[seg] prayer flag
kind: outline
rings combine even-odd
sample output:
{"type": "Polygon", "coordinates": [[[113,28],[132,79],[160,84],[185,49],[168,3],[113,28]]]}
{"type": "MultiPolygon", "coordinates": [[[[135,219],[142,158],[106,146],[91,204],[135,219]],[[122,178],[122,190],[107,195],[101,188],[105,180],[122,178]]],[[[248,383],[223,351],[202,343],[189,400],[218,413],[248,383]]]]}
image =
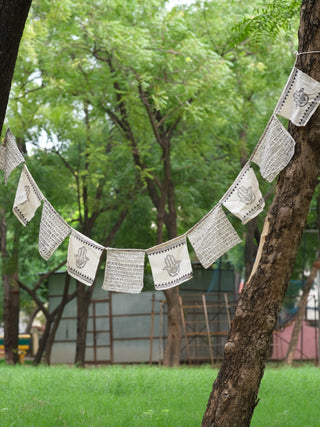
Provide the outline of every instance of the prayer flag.
{"type": "Polygon", "coordinates": [[[255,163],[259,165],[261,174],[267,181],[271,182],[288,164],[294,154],[295,146],[295,141],[274,114],[270,120],[262,136],[259,141],[251,159],[255,163]]]}
{"type": "Polygon", "coordinates": [[[242,241],[229,221],[221,206],[222,205],[217,205],[190,230],[187,235],[192,245],[199,260],[205,269],[210,266],[219,258],[230,249],[242,241]]]}
{"type": "Polygon", "coordinates": [[[39,232],[39,252],[42,257],[46,260],[48,260],[54,252],[70,233],[71,229],[69,226],[61,217],[47,200],[44,200],[39,232]]]}
{"type": "Polygon", "coordinates": [[[1,145],[0,148],[0,169],[4,171],[5,169],[5,163],[6,147],[3,145],[1,145]]]}
{"type": "Polygon", "coordinates": [[[236,216],[241,219],[242,223],[245,224],[260,213],[264,209],[265,203],[259,188],[259,184],[254,172],[249,163],[242,170],[223,198],[222,204],[231,212],[236,216]]]}
{"type": "Polygon", "coordinates": [[[178,285],[192,278],[192,268],[187,246],[186,236],[184,235],[167,242],[153,247],[146,251],[148,255],[153,277],[155,288],[157,290],[167,289],[178,285]]]}
{"type": "Polygon", "coordinates": [[[69,241],[67,260],[67,268],[68,274],[88,286],[92,285],[95,279],[101,256],[105,248],[84,235],[72,229],[69,241]]]}
{"type": "Polygon", "coordinates": [[[305,126],[317,108],[320,100],[320,83],[316,80],[294,67],[290,75],[286,85],[281,95],[275,110],[276,113],[290,120],[295,126],[305,126]]]}
{"type": "Polygon", "coordinates": [[[24,158],[19,149],[16,143],[15,138],[10,129],[8,128],[3,141],[0,152],[0,167],[4,172],[4,176],[5,184],[7,184],[9,176],[14,169],[20,164],[25,162],[24,158]]]}
{"type": "Polygon", "coordinates": [[[107,256],[104,281],[102,286],[103,290],[132,293],[141,293],[143,286],[145,252],[145,250],[125,249],[119,249],[107,248],[107,256]]]}
{"type": "Polygon", "coordinates": [[[40,205],[44,197],[36,183],[30,173],[26,165],[24,165],[21,173],[15,197],[13,208],[13,212],[20,222],[25,226],[29,223],[34,216],[37,209],[40,205]]]}

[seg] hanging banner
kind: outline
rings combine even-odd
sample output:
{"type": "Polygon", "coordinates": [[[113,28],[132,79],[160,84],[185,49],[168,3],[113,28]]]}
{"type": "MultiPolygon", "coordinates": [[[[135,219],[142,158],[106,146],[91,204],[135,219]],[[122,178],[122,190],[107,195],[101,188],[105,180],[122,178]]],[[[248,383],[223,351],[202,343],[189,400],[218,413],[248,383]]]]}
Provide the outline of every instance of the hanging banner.
{"type": "Polygon", "coordinates": [[[36,183],[28,170],[26,165],[24,165],[21,173],[17,189],[13,206],[13,212],[19,221],[25,226],[29,223],[34,216],[37,209],[40,205],[44,197],[36,183]]]}
{"type": "Polygon", "coordinates": [[[6,186],[9,176],[14,169],[22,163],[26,163],[25,162],[24,158],[17,146],[14,135],[12,133],[9,128],[8,128],[3,141],[0,152],[0,167],[4,172],[4,178],[6,186]]]}
{"type": "Polygon", "coordinates": [[[42,257],[47,261],[55,251],[71,232],[71,228],[61,217],[47,200],[44,200],[42,214],[39,231],[39,252],[42,257]]]}
{"type": "Polygon", "coordinates": [[[229,221],[221,206],[222,205],[217,205],[190,230],[187,233],[188,238],[192,245],[199,260],[204,268],[208,268],[219,258],[230,249],[242,241],[229,221]]]}
{"type": "Polygon", "coordinates": [[[295,126],[305,126],[319,105],[320,97],[320,83],[306,74],[294,67],[290,75],[286,85],[281,95],[275,110],[276,113],[290,120],[295,126]]]}
{"type": "Polygon", "coordinates": [[[241,219],[242,223],[245,224],[264,210],[265,203],[259,188],[259,184],[254,172],[249,163],[242,170],[231,187],[223,198],[222,204],[232,213],[236,216],[241,219]]]}
{"type": "Polygon", "coordinates": [[[102,290],[131,293],[141,293],[143,286],[144,271],[145,251],[132,249],[119,249],[107,248],[107,256],[104,281],[103,283],[102,290]]]}
{"type": "Polygon", "coordinates": [[[67,270],[69,275],[88,286],[92,285],[95,279],[100,261],[101,256],[105,248],[72,228],[69,241],[67,260],[67,270]]]}
{"type": "Polygon", "coordinates": [[[160,290],[167,289],[178,285],[192,278],[192,268],[187,246],[186,236],[184,235],[167,242],[153,247],[146,251],[148,255],[153,277],[155,289],[160,290]]]}
{"type": "Polygon", "coordinates": [[[6,146],[1,144],[0,147],[0,170],[4,171],[5,169],[5,162],[6,150],[6,146]]]}
{"type": "Polygon", "coordinates": [[[287,165],[293,156],[295,149],[295,141],[283,126],[276,116],[273,114],[264,132],[257,145],[256,149],[251,158],[251,160],[259,166],[262,177],[271,182],[287,165]]]}

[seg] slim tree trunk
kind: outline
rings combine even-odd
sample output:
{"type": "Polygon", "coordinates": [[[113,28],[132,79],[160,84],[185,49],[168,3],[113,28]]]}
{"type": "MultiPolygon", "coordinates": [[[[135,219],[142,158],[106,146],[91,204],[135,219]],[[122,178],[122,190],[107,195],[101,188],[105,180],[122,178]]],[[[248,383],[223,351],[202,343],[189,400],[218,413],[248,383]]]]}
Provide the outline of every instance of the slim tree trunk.
{"type": "Polygon", "coordinates": [[[285,361],[288,365],[292,366],[294,359],[294,357],[297,346],[299,335],[300,334],[307,305],[309,293],[312,287],[318,271],[320,267],[320,258],[318,258],[313,265],[311,271],[303,288],[303,292],[300,299],[297,313],[295,317],[294,327],[293,328],[288,350],[285,361]]]}
{"type": "Polygon", "coordinates": [[[17,276],[17,272],[15,272],[10,281],[9,288],[9,310],[7,311],[7,315],[4,322],[5,326],[4,331],[4,336],[6,359],[7,363],[11,363],[16,364],[19,362],[19,353],[18,349],[19,341],[19,323],[20,301],[20,293],[17,276]]]}
{"type": "Polygon", "coordinates": [[[166,298],[168,310],[168,334],[165,349],[164,356],[163,365],[171,367],[179,366],[180,362],[181,343],[182,337],[182,322],[180,310],[179,299],[179,287],[175,287],[164,291],[166,298]]]}
{"type": "MultiPolygon", "coordinates": [[[[181,343],[182,339],[182,322],[179,298],[179,287],[173,287],[175,288],[168,289],[164,291],[167,303],[168,313],[167,319],[168,323],[168,334],[164,353],[163,366],[175,367],[180,365],[181,343]]],[[[167,156],[165,168],[168,182],[167,191],[168,213],[166,217],[165,223],[169,239],[175,238],[178,234],[177,229],[177,218],[175,204],[175,192],[174,185],[171,178],[170,157],[170,143],[168,140],[168,145],[169,151],[167,156]]]]}
{"type": "Polygon", "coordinates": [[[18,256],[19,242],[20,228],[15,229],[13,236],[13,247],[11,257],[9,254],[7,248],[7,227],[5,214],[5,210],[1,209],[1,254],[3,270],[2,275],[4,294],[3,309],[4,307],[4,335],[5,357],[7,364],[16,364],[19,360],[18,350],[19,336],[19,322],[20,300],[20,290],[18,280],[18,256]]]}
{"type": "Polygon", "coordinates": [[[29,317],[27,325],[25,329],[25,334],[30,334],[33,322],[35,319],[37,315],[41,310],[41,308],[40,307],[36,307],[33,311],[29,317]]]}
{"type": "Polygon", "coordinates": [[[89,312],[89,306],[91,302],[94,285],[90,287],[85,286],[81,283],[77,283],[77,334],[76,347],[75,362],[74,362],[77,367],[85,367],[86,338],[87,332],[87,327],[89,312]]]}
{"type": "Polygon", "coordinates": [[[47,342],[50,332],[51,327],[54,319],[54,315],[47,315],[46,319],[46,323],[44,332],[39,342],[39,347],[37,352],[34,358],[33,363],[35,366],[41,363],[42,357],[45,351],[47,342]]]}
{"type": "MultiPolygon", "coordinates": [[[[279,177],[274,198],[266,217],[256,260],[250,277],[243,289],[224,350],[224,361],[213,387],[203,419],[202,426],[249,426],[257,400],[258,391],[263,374],[270,341],[281,305],[287,289],[288,283],[306,221],[310,204],[318,180],[320,160],[320,113],[318,109],[306,127],[298,128],[290,124],[289,130],[296,142],[296,151],[292,160],[279,177]]],[[[299,33],[299,52],[314,51],[320,50],[320,0],[303,0],[299,33]]],[[[320,54],[300,55],[296,66],[315,79],[320,80],[320,54]]]]}

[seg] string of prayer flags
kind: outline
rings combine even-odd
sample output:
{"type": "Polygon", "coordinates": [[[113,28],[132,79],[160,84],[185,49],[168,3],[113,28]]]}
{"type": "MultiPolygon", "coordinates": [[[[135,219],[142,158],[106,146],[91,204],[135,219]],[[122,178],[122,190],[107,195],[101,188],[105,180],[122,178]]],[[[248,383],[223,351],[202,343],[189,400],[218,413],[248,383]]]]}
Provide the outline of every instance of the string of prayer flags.
{"type": "Polygon", "coordinates": [[[5,135],[0,151],[0,167],[4,172],[4,179],[6,186],[9,176],[14,169],[22,163],[25,163],[24,157],[22,155],[16,143],[15,138],[10,129],[8,128],[5,135]]]}
{"type": "Polygon", "coordinates": [[[222,204],[232,213],[236,216],[241,219],[242,223],[245,224],[264,210],[265,203],[259,188],[259,184],[254,172],[249,162],[242,170],[223,198],[222,204]]]}
{"type": "Polygon", "coordinates": [[[286,85],[281,95],[275,110],[276,113],[290,120],[295,126],[305,126],[317,108],[320,100],[320,83],[311,77],[295,67],[294,66],[286,85]]]}
{"type": "Polygon", "coordinates": [[[95,279],[100,261],[101,256],[105,248],[79,232],[72,229],[70,233],[67,260],[67,268],[68,274],[88,286],[92,285],[95,279]]]}
{"type": "Polygon", "coordinates": [[[287,131],[275,115],[273,115],[269,121],[265,130],[257,145],[256,149],[251,158],[251,160],[259,166],[262,177],[271,182],[287,165],[293,156],[295,149],[295,141],[287,131]]]}
{"type": "Polygon", "coordinates": [[[19,221],[25,226],[29,223],[34,216],[37,209],[40,205],[44,197],[36,183],[30,173],[25,163],[21,172],[13,206],[13,212],[19,221]]]}
{"type": "Polygon", "coordinates": [[[230,249],[242,241],[225,214],[220,204],[216,206],[191,229],[187,233],[188,238],[193,247],[198,258],[204,268],[208,268],[210,266],[219,258],[230,249]]]}
{"type": "Polygon", "coordinates": [[[167,242],[153,247],[147,250],[148,257],[151,267],[154,284],[156,290],[164,290],[178,285],[192,278],[193,275],[192,268],[187,246],[186,235],[183,235],[167,242]]]}
{"type": "Polygon", "coordinates": [[[145,251],[143,250],[127,249],[119,249],[107,248],[107,256],[104,280],[102,287],[103,290],[111,291],[133,293],[141,293],[143,286],[145,251]]]}
{"type": "Polygon", "coordinates": [[[59,246],[67,237],[71,233],[71,228],[61,217],[49,202],[45,198],[43,205],[42,215],[40,224],[39,233],[39,252],[42,257],[47,261],[59,246]]]}

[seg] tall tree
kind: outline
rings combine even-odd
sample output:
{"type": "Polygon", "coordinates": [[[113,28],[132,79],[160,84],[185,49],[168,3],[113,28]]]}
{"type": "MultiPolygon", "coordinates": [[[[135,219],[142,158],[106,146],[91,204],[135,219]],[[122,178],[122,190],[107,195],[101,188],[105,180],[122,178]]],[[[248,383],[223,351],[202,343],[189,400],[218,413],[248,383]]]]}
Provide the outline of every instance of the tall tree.
{"type": "MultiPolygon", "coordinates": [[[[152,230],[152,222],[156,224],[157,234],[141,243],[149,246],[175,237],[179,230],[177,209],[189,196],[187,189],[191,178],[199,181],[207,174],[206,190],[212,189],[212,194],[204,191],[197,193],[197,200],[205,199],[211,203],[215,193],[212,181],[207,178],[215,174],[211,163],[214,158],[221,162],[233,144],[219,144],[212,150],[206,140],[199,144],[198,121],[205,122],[211,113],[235,108],[233,103],[223,103],[225,89],[221,83],[222,76],[230,83],[228,76],[232,74],[225,60],[211,52],[206,43],[193,35],[188,26],[188,14],[182,10],[169,11],[164,7],[166,2],[158,0],[154,2],[126,2],[125,8],[116,1],[94,7],[94,1],[76,6],[70,1],[55,6],[57,11],[46,3],[39,3],[35,9],[36,23],[45,22],[44,40],[38,41],[39,57],[38,65],[44,85],[51,94],[56,93],[55,101],[72,103],[72,112],[63,111],[73,122],[80,105],[87,104],[90,108],[81,115],[86,118],[97,117],[96,128],[104,128],[107,136],[111,130],[116,152],[115,162],[120,153],[124,163],[116,172],[121,187],[109,189],[122,205],[138,191],[143,195],[147,193],[151,202],[145,203],[145,214],[149,222],[149,238],[152,230]],[[220,111],[215,108],[214,95],[220,94],[220,111]],[[151,218],[152,209],[156,209],[156,218],[151,218]],[[209,93],[212,101],[204,106],[209,93]],[[131,182],[131,194],[125,190],[131,182]],[[50,62],[47,57],[50,44],[50,62]],[[127,160],[131,150],[131,160],[127,160]]],[[[78,168],[71,174],[79,181],[81,190],[77,197],[81,202],[96,192],[95,184],[104,189],[103,182],[110,180],[101,176],[103,169],[100,165],[98,173],[93,169],[99,159],[108,149],[108,138],[105,138],[105,147],[93,149],[93,140],[81,145],[72,137],[80,138],[73,128],[65,126],[61,120],[56,120],[56,125],[52,128],[54,116],[62,117],[57,108],[53,108],[54,113],[49,112],[48,120],[51,124],[51,132],[64,141],[62,149],[68,146],[81,147],[82,171],[78,168]],[[85,159],[95,160],[92,168],[88,168],[85,159]],[[91,178],[92,186],[86,186],[91,178]]],[[[178,288],[168,291],[169,323],[169,337],[165,360],[171,365],[179,363],[180,355],[181,324],[178,300],[178,288]]],[[[78,211],[80,231],[89,236],[93,227],[98,228],[90,218],[93,211],[86,213],[82,206],[78,211]]],[[[81,287],[78,301],[89,301],[88,290],[81,287]]],[[[85,309],[78,318],[85,324],[85,309]]],[[[68,161],[70,172],[76,168],[68,161]]],[[[232,170],[228,162],[224,170],[232,170]]],[[[180,217],[185,218],[184,212],[180,209],[180,217]]],[[[98,214],[103,205],[98,203],[98,214]]],[[[139,223],[145,222],[144,218],[139,218],[139,223]]],[[[82,332],[82,343],[85,336],[82,332]]],[[[83,324],[79,330],[84,330],[83,324]]]]}
{"type": "MultiPolygon", "coordinates": [[[[231,327],[224,351],[224,361],[213,387],[202,422],[202,426],[249,426],[257,400],[258,391],[263,374],[270,341],[282,301],[286,292],[290,275],[296,256],[298,247],[307,218],[310,203],[318,180],[320,160],[319,131],[320,110],[318,110],[305,127],[297,127],[290,123],[288,128],[297,143],[294,157],[279,177],[274,198],[266,217],[256,260],[250,277],[243,290],[231,327]]],[[[320,50],[320,0],[303,0],[301,7],[299,35],[299,52],[311,52],[320,50]]],[[[320,66],[319,53],[311,53],[298,56],[297,67],[315,79],[320,81],[320,66]]]]}

